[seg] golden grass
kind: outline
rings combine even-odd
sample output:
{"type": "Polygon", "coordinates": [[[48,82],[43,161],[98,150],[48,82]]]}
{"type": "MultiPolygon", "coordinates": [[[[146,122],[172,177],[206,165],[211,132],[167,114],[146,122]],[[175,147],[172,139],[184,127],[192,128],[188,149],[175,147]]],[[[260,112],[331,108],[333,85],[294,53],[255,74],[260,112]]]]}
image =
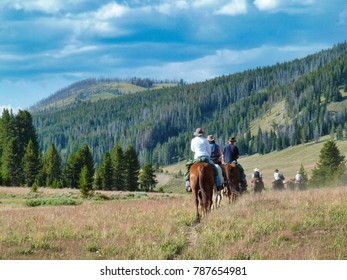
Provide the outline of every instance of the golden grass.
{"type": "MultiPolygon", "coordinates": [[[[166,259],[299,259],[307,260],[330,259],[347,259],[347,187],[316,189],[300,192],[277,192],[269,190],[260,195],[245,194],[234,205],[228,205],[226,200],[222,201],[222,207],[214,211],[199,224],[194,224],[195,216],[191,194],[170,196],[160,195],[149,195],[146,199],[97,201],[85,201],[79,206],[59,206],[25,207],[24,202],[30,190],[23,188],[10,188],[0,187],[0,242],[1,260],[24,259],[127,259],[131,260],[166,259]]],[[[40,191],[43,196],[61,196],[62,192],[68,193],[72,190],[57,190],[45,189],[40,191]]]]}

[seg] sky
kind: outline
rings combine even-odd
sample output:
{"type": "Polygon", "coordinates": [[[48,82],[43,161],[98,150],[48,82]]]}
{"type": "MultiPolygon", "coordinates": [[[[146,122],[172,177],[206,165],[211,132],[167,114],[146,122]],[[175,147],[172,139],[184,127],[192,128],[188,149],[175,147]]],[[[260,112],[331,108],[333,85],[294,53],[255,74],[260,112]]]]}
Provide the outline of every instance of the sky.
{"type": "Polygon", "coordinates": [[[26,109],[57,91],[83,79],[94,78],[119,78],[138,77],[158,79],[181,80],[190,83],[207,80],[218,76],[231,74],[258,67],[268,66],[306,56],[346,41],[347,35],[347,0],[179,0],[175,1],[163,0],[34,0],[0,0],[0,108],[26,109]]]}

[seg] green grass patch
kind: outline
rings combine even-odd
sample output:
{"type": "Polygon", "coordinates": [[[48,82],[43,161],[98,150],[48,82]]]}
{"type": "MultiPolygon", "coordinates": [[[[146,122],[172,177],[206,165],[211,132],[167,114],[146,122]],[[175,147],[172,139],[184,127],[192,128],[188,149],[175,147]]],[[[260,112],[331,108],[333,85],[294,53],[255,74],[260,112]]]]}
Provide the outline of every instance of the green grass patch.
{"type": "Polygon", "coordinates": [[[82,203],[82,199],[64,198],[38,198],[36,199],[30,199],[26,201],[25,200],[25,205],[31,207],[43,206],[47,206],[70,205],[78,205],[82,203]]]}

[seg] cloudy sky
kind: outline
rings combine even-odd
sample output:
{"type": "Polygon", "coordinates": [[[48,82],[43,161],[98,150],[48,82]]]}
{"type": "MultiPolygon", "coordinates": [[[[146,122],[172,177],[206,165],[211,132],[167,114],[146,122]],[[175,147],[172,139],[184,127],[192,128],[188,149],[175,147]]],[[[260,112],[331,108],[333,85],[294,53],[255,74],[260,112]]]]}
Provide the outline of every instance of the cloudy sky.
{"type": "Polygon", "coordinates": [[[88,78],[109,77],[125,78],[134,76],[161,79],[182,79],[188,82],[203,81],[217,76],[229,74],[261,66],[267,66],[301,57],[328,48],[347,40],[347,0],[140,0],[0,0],[0,107],[27,108],[31,105],[76,81],[88,78]]]}

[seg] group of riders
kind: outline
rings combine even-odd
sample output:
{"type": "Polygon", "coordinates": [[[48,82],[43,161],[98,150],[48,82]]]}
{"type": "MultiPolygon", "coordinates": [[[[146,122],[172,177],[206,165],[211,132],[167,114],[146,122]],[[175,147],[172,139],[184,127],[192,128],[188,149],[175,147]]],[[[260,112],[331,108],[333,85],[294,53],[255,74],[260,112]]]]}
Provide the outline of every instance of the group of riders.
{"type": "Polygon", "coordinates": [[[242,191],[246,190],[247,186],[246,176],[243,168],[237,161],[240,155],[239,150],[235,143],[236,143],[235,137],[229,137],[229,144],[222,149],[221,151],[221,147],[215,143],[215,139],[212,134],[205,138],[204,135],[204,130],[201,128],[197,128],[194,134],[195,137],[191,141],[191,149],[194,153],[194,160],[186,162],[186,172],[185,176],[186,182],[186,191],[191,192],[189,177],[189,170],[191,165],[196,162],[201,161],[205,161],[211,164],[215,171],[215,183],[218,191],[222,191],[223,185],[228,183],[226,178],[225,171],[223,167],[224,164],[234,163],[238,166],[241,173],[241,181],[238,189],[242,192],[242,191]]]}
{"type": "MultiPolygon", "coordinates": [[[[218,193],[222,190],[224,185],[228,184],[227,177],[224,168],[224,164],[228,164],[233,163],[237,165],[241,174],[241,181],[238,187],[240,192],[246,191],[247,187],[246,175],[242,166],[237,161],[240,155],[239,150],[235,143],[236,143],[235,137],[230,137],[227,145],[222,150],[220,146],[215,143],[215,139],[213,135],[204,136],[204,130],[198,127],[194,133],[194,137],[191,141],[191,149],[194,153],[194,160],[189,160],[186,164],[186,171],[185,175],[186,185],[186,191],[191,192],[189,176],[190,174],[189,170],[191,165],[196,162],[203,161],[207,162],[214,168],[215,174],[215,182],[218,193]]],[[[251,179],[252,187],[255,192],[260,192],[265,189],[264,183],[259,169],[255,168],[251,179]]],[[[274,179],[272,182],[273,189],[278,190],[285,189],[284,182],[285,179],[282,173],[278,169],[274,169],[274,179]]],[[[303,183],[303,177],[298,170],[295,179],[291,180],[300,187],[303,183]]]]}

